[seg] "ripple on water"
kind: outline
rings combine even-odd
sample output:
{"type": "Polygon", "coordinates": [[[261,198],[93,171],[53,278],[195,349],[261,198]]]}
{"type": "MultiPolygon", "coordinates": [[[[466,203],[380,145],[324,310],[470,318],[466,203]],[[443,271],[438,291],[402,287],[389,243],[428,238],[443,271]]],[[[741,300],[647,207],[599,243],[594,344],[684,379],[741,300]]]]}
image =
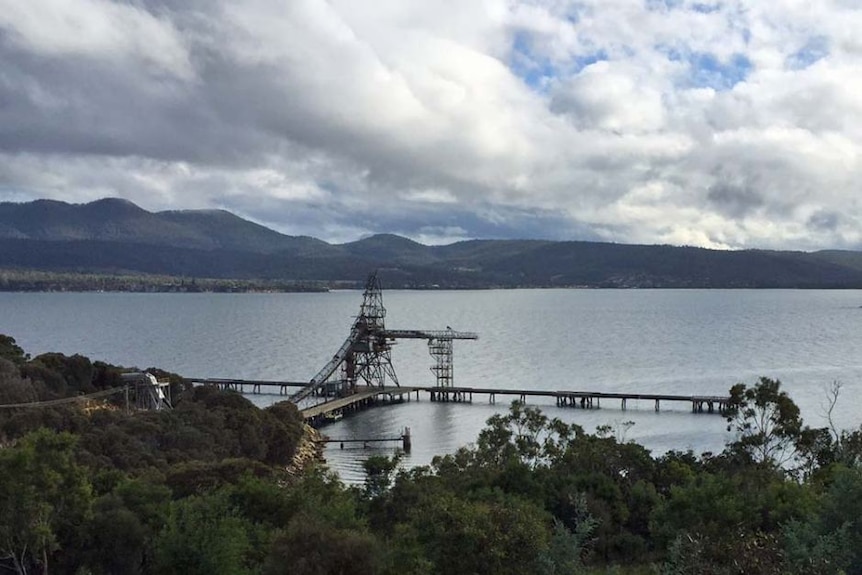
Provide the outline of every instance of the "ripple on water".
{"type": "MultiPolygon", "coordinates": [[[[724,290],[491,290],[448,292],[385,291],[388,327],[433,329],[448,326],[479,332],[480,341],[455,343],[455,377],[458,384],[483,387],[721,394],[737,381],[753,382],[762,375],[781,379],[810,425],[824,425],[824,387],[836,379],[845,385],[834,416],[839,427],[858,427],[862,392],[862,291],[724,290]]],[[[332,355],[346,336],[362,298],[358,290],[317,294],[0,294],[0,331],[14,337],[30,354],[57,351],[129,366],[157,366],[186,375],[254,379],[308,380],[332,355]]],[[[479,397],[473,405],[433,404],[426,400],[363,412],[327,428],[326,433],[388,435],[410,426],[414,436],[414,451],[404,460],[410,464],[427,464],[436,453],[448,453],[475,439],[489,415],[506,410],[505,400],[492,407],[479,397]]],[[[588,412],[543,405],[548,412],[592,430],[598,425],[630,420],[636,421],[628,436],[657,451],[692,448],[696,451],[720,449],[726,438],[722,418],[666,410],[656,415],[649,404],[624,412],[608,408],[588,412]]],[[[402,384],[433,384],[427,348],[421,341],[397,344],[392,356],[402,384]]],[[[357,477],[363,453],[335,452],[327,449],[332,465],[348,477],[357,477]]]]}

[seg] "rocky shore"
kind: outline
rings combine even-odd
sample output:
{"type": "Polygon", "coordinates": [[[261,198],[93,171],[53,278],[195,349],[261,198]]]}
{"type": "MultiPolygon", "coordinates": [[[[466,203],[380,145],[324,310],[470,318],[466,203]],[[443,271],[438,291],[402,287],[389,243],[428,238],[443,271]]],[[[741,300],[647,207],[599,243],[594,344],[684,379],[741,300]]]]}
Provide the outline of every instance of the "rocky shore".
{"type": "Polygon", "coordinates": [[[285,470],[290,476],[295,477],[300,475],[315,464],[324,462],[324,436],[316,429],[306,424],[304,427],[302,437],[299,442],[292,460],[285,470]]]}

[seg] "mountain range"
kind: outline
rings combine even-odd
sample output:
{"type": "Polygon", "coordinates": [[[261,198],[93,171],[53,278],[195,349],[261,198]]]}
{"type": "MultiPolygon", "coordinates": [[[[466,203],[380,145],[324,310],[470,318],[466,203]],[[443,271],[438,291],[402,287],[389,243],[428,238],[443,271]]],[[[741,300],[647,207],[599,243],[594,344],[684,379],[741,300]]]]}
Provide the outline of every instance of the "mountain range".
{"type": "Polygon", "coordinates": [[[369,271],[377,268],[387,287],[436,287],[461,288],[514,287],[817,288],[862,288],[862,252],[832,250],[813,252],[757,250],[730,251],[662,245],[632,245],[596,242],[524,240],[469,240],[441,246],[427,246],[396,235],[382,234],[343,244],[332,244],[311,237],[285,235],[222,210],[194,210],[151,212],[123,199],[108,198],[81,205],[43,199],[26,203],[0,203],[0,269],[113,274],[156,274],[195,278],[270,279],[360,284],[369,271]]]}

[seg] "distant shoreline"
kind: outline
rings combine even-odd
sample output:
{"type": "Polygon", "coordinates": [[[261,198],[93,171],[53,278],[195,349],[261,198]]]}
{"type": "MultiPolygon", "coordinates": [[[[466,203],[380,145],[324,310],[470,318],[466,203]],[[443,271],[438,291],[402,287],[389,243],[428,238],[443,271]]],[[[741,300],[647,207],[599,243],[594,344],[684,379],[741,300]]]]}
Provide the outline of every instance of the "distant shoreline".
{"type": "MultiPolygon", "coordinates": [[[[161,281],[150,278],[126,278],[120,282],[111,276],[94,276],[105,281],[72,279],[68,280],[8,280],[0,271],[0,293],[90,293],[187,294],[215,293],[232,294],[319,293],[362,290],[360,282],[290,282],[262,280],[219,280],[209,279],[161,281]]],[[[862,286],[811,285],[807,286],[693,286],[667,285],[631,286],[607,285],[585,286],[495,285],[448,286],[444,285],[428,286],[389,285],[387,291],[437,291],[548,290],[601,290],[634,291],[675,290],[683,291],[698,290],[780,290],[784,291],[835,290],[862,290],[862,286]]]]}
{"type": "Polygon", "coordinates": [[[166,276],[98,274],[92,273],[64,273],[16,270],[0,270],[0,292],[40,293],[87,292],[125,293],[316,293],[330,291],[330,286],[322,282],[257,279],[235,279],[197,278],[166,276]]]}

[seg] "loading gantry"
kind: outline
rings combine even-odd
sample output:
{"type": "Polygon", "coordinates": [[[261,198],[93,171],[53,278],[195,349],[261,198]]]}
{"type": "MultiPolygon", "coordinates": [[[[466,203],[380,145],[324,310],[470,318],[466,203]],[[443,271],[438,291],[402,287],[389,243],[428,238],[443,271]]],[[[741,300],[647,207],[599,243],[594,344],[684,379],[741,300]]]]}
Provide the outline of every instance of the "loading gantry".
{"type": "Polygon", "coordinates": [[[457,339],[478,340],[478,333],[456,331],[448,327],[444,330],[387,330],[385,326],[386,311],[382,299],[382,287],[375,271],[369,277],[366,283],[360,312],[353,324],[349,336],[332,358],[308,383],[290,398],[295,404],[315,394],[334,395],[346,395],[355,391],[357,383],[361,381],[369,387],[382,387],[399,384],[391,359],[392,345],[399,339],[427,339],[430,354],[434,360],[431,370],[436,376],[438,387],[449,387],[453,386],[453,341],[457,339]],[[340,377],[333,378],[340,372],[340,377]]]}

